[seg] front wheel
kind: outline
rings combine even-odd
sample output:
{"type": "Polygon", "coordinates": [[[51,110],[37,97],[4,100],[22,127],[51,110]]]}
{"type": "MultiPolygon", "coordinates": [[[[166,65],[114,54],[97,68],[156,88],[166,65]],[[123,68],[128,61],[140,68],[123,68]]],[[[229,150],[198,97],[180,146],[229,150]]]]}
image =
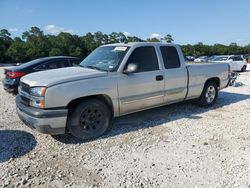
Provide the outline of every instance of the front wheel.
{"type": "Polygon", "coordinates": [[[69,114],[67,123],[67,127],[70,133],[74,136],[80,139],[86,140],[87,139],[92,139],[101,136],[109,127],[111,120],[111,112],[109,108],[106,104],[99,100],[95,99],[91,99],[84,101],[72,109],[70,109],[70,113],[69,114]]]}
{"type": "Polygon", "coordinates": [[[199,105],[202,107],[208,107],[212,106],[215,102],[217,98],[218,94],[218,88],[215,82],[213,81],[209,81],[211,82],[207,82],[204,87],[203,91],[199,99],[198,100],[199,105]]]}

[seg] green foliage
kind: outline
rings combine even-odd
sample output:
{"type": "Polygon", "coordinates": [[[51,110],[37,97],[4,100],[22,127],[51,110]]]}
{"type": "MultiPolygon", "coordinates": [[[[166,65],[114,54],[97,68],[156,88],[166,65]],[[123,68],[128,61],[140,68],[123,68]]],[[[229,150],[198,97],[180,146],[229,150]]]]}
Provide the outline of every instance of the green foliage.
{"type": "Polygon", "coordinates": [[[11,44],[12,40],[11,36],[10,38],[11,34],[7,31],[9,30],[3,29],[1,30],[0,31],[0,62],[6,62],[10,61],[10,59],[8,55],[7,56],[7,51],[11,44]]]}
{"type": "Polygon", "coordinates": [[[129,35],[127,38],[129,43],[130,42],[142,42],[145,41],[135,36],[131,37],[129,35]]]}
{"type": "Polygon", "coordinates": [[[232,43],[228,46],[221,44],[208,45],[204,45],[204,44],[200,42],[197,44],[193,45],[187,44],[189,45],[183,45],[181,46],[184,54],[187,55],[195,56],[212,55],[222,55],[239,54],[249,54],[250,52],[250,45],[246,46],[239,46],[235,43],[232,43]]]}
{"type": "Polygon", "coordinates": [[[149,42],[159,42],[161,41],[157,38],[150,38],[146,40],[149,42]]]}
{"type": "Polygon", "coordinates": [[[49,56],[60,56],[62,53],[62,51],[58,48],[52,48],[49,53],[49,56]]]}
{"type": "Polygon", "coordinates": [[[69,55],[72,56],[78,57],[82,57],[82,51],[80,47],[76,47],[74,50],[73,49],[69,55]]]}
{"type": "Polygon", "coordinates": [[[42,32],[38,27],[31,27],[30,31],[27,31],[23,33],[22,38],[24,39],[25,43],[27,57],[31,57],[29,58],[34,59],[41,57],[45,57],[49,55],[50,47],[50,46],[48,42],[48,37],[43,34],[43,30],[42,32]]]}
{"type": "Polygon", "coordinates": [[[0,31],[0,39],[2,39],[4,41],[11,41],[12,40],[10,36],[12,35],[7,31],[9,30],[3,29],[1,30],[0,31]]]}
{"type": "Polygon", "coordinates": [[[9,58],[11,62],[24,62],[29,59],[26,52],[27,52],[26,44],[25,42],[21,40],[21,38],[16,37],[12,42],[6,53],[6,54],[9,58]]]}
{"type": "MultiPolygon", "coordinates": [[[[152,38],[144,40],[138,37],[134,36],[126,36],[121,32],[113,32],[110,34],[105,34],[99,31],[94,33],[88,33],[82,36],[74,35],[64,32],[59,33],[57,36],[53,35],[44,34],[40,28],[36,27],[31,27],[29,31],[24,32],[21,37],[11,38],[11,34],[5,29],[0,29],[0,62],[6,63],[13,62],[24,62],[41,57],[50,56],[56,56],[65,55],[74,56],[84,58],[95,49],[101,45],[105,44],[116,43],[138,42],[142,42],[146,41],[151,42],[163,42],[172,43],[174,40],[172,36],[168,34],[161,39],[156,38],[152,38]]],[[[205,45],[200,42],[198,44],[192,45],[181,45],[182,49],[185,55],[199,56],[204,55],[210,55],[237,54],[241,54],[250,53],[250,45],[242,47],[237,45],[236,43],[232,43],[228,46],[220,44],[210,45],[205,45]]]]}
{"type": "Polygon", "coordinates": [[[168,43],[172,43],[174,40],[172,36],[173,35],[168,34],[165,36],[164,37],[162,40],[168,43]]]}

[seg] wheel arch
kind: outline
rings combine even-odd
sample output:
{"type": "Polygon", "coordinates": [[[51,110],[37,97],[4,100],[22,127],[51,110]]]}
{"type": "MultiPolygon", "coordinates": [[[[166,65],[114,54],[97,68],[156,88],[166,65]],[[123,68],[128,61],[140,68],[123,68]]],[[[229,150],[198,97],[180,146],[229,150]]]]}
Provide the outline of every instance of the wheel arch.
{"type": "Polygon", "coordinates": [[[113,117],[114,115],[114,106],[112,101],[110,97],[111,96],[109,96],[105,94],[95,94],[97,95],[93,95],[81,97],[75,99],[71,101],[67,104],[66,108],[69,109],[69,113],[71,108],[72,109],[75,106],[81,102],[85,100],[92,99],[94,98],[95,99],[99,100],[103,102],[107,105],[110,110],[112,114],[113,117]]]}
{"type": "Polygon", "coordinates": [[[198,103],[201,107],[205,107],[206,108],[212,105],[216,99],[217,98],[220,85],[220,79],[217,77],[213,77],[211,78],[210,78],[207,80],[206,81],[204,84],[204,86],[201,94],[199,98],[198,99],[198,103]],[[216,92],[214,100],[210,103],[207,102],[205,98],[205,96],[207,85],[210,82],[214,82],[216,84],[217,88],[216,87],[216,92]]]}
{"type": "Polygon", "coordinates": [[[203,88],[203,90],[207,83],[208,83],[212,81],[214,81],[219,89],[220,87],[220,78],[216,77],[211,77],[213,78],[209,78],[205,83],[203,88]]]}

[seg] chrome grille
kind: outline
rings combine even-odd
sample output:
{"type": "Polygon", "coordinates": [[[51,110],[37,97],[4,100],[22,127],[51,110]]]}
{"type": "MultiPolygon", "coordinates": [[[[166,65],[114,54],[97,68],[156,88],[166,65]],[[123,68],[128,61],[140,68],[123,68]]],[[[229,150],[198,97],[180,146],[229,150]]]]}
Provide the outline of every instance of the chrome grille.
{"type": "Polygon", "coordinates": [[[21,103],[23,103],[25,105],[29,106],[30,100],[27,98],[23,96],[21,96],[21,103]]]}
{"type": "Polygon", "coordinates": [[[21,103],[23,103],[25,105],[29,106],[30,100],[31,99],[29,99],[24,95],[22,94],[29,94],[29,89],[30,89],[29,85],[26,84],[22,82],[20,82],[19,88],[20,86],[19,90],[20,89],[19,93],[21,97],[21,103]]]}
{"type": "Polygon", "coordinates": [[[20,87],[21,91],[28,93],[29,93],[29,89],[30,89],[29,85],[26,84],[22,82],[20,82],[20,87]]]}

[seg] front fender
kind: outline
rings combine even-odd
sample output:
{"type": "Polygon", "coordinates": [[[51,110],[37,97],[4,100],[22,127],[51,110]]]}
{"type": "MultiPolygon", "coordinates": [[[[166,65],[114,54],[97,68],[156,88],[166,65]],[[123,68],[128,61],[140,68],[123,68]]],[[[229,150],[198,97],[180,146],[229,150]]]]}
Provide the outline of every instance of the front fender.
{"type": "Polygon", "coordinates": [[[109,96],[113,104],[114,109],[114,113],[117,114],[119,110],[118,101],[117,83],[116,83],[115,79],[109,78],[110,77],[106,77],[104,78],[99,78],[84,80],[82,80],[66,83],[61,84],[50,87],[47,89],[45,97],[45,107],[48,108],[64,108],[72,101],[78,98],[86,97],[96,95],[105,95],[109,96]]]}

